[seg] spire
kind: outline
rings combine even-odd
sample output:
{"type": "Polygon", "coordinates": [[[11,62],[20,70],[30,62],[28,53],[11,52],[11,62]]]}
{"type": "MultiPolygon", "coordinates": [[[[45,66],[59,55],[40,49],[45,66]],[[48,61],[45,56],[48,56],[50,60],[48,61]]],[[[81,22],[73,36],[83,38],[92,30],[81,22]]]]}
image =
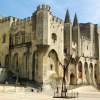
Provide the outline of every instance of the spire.
{"type": "Polygon", "coordinates": [[[78,26],[78,21],[77,16],[75,11],[74,23],[73,21],[73,26],[78,26]]]}
{"type": "Polygon", "coordinates": [[[67,10],[65,18],[65,23],[71,23],[69,12],[67,7],[67,10]]]}

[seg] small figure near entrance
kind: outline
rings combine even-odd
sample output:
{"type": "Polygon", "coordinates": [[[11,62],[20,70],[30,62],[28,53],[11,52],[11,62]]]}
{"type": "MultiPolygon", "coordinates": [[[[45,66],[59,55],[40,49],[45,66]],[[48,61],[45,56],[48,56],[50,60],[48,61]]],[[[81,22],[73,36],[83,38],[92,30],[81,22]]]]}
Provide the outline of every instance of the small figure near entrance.
{"type": "Polygon", "coordinates": [[[7,80],[5,83],[6,84],[8,84],[7,80]]]}
{"type": "Polygon", "coordinates": [[[58,86],[57,88],[57,92],[56,93],[60,92],[58,90],[58,86]]]}
{"type": "Polygon", "coordinates": [[[20,86],[20,83],[18,81],[18,86],[20,86]]]}
{"type": "Polygon", "coordinates": [[[16,77],[17,76],[13,75],[13,79],[16,79],[16,77]]]}
{"type": "Polygon", "coordinates": [[[42,86],[41,88],[41,93],[42,91],[42,86]]]}

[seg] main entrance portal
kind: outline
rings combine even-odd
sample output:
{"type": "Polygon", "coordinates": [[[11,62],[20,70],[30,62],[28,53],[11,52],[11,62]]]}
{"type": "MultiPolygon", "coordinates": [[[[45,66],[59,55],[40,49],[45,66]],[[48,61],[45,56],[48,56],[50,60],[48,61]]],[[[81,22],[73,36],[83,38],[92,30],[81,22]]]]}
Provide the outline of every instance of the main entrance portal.
{"type": "Polygon", "coordinates": [[[72,72],[70,75],[70,85],[74,85],[75,83],[75,76],[72,72]]]}

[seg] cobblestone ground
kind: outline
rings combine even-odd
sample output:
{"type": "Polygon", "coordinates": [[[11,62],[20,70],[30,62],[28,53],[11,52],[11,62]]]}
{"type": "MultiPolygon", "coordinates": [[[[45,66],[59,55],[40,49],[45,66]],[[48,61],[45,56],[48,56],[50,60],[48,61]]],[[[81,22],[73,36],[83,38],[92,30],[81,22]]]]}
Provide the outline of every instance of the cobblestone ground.
{"type": "MultiPolygon", "coordinates": [[[[5,93],[0,93],[0,100],[66,100],[62,98],[53,98],[54,92],[53,90],[46,90],[44,91],[41,93],[42,92],[38,93],[36,92],[38,91],[30,92],[19,92],[5,93]]],[[[85,93],[79,93],[79,98],[70,99],[73,100],[100,100],[100,92],[89,92],[85,93]]]]}

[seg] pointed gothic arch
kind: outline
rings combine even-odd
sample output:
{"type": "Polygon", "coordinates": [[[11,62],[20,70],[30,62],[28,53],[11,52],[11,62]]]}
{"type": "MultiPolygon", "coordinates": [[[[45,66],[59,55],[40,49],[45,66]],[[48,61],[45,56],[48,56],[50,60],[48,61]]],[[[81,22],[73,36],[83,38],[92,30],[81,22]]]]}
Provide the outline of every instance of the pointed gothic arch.
{"type": "Polygon", "coordinates": [[[94,79],[96,84],[98,84],[98,68],[96,63],[94,66],[94,79]]]}
{"type": "Polygon", "coordinates": [[[18,71],[18,54],[16,53],[13,58],[13,68],[14,70],[18,71]]]}
{"type": "Polygon", "coordinates": [[[89,82],[89,76],[88,69],[88,65],[86,61],[84,64],[84,70],[85,82],[87,85],[89,82]]]}
{"type": "Polygon", "coordinates": [[[53,49],[51,50],[50,50],[48,54],[49,66],[50,71],[55,71],[59,76],[59,72],[58,59],[57,61],[58,56],[57,52],[53,49]],[[52,65],[52,70],[51,68],[52,65]]]}
{"type": "Polygon", "coordinates": [[[23,76],[24,78],[28,78],[28,53],[26,51],[23,55],[23,76]]]}
{"type": "MultiPolygon", "coordinates": [[[[64,62],[65,68],[67,66],[68,62],[66,58],[65,57],[64,62]]],[[[68,67],[66,70],[66,74],[65,72],[67,80],[68,80],[68,67]]]]}
{"type": "Polygon", "coordinates": [[[57,35],[54,33],[52,33],[52,38],[54,44],[57,40],[57,35]]]}
{"type": "Polygon", "coordinates": [[[33,54],[32,63],[32,79],[35,80],[35,77],[38,76],[38,52],[36,50],[33,54]]]}
{"type": "Polygon", "coordinates": [[[83,62],[79,61],[78,66],[78,78],[81,78],[82,80],[82,63],[83,62]]]}
{"type": "Polygon", "coordinates": [[[5,60],[5,66],[8,70],[9,68],[9,55],[6,55],[5,60]]]}
{"type": "Polygon", "coordinates": [[[74,85],[75,83],[75,76],[72,72],[70,75],[70,85],[74,85]]]}
{"type": "Polygon", "coordinates": [[[91,84],[92,82],[93,84],[93,64],[91,62],[89,66],[89,70],[90,80],[89,78],[91,84]]]}

